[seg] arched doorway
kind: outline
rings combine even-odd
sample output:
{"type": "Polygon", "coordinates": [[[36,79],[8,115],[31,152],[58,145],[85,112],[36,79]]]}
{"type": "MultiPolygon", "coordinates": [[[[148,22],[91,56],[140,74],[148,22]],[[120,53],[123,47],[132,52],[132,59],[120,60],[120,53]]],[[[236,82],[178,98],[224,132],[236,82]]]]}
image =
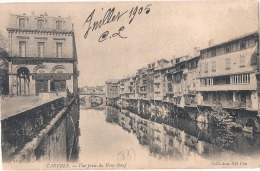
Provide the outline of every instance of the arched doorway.
{"type": "Polygon", "coordinates": [[[17,96],[25,95],[29,95],[30,93],[30,79],[29,77],[30,73],[28,68],[24,67],[20,67],[17,71],[17,96]]]}
{"type": "Polygon", "coordinates": [[[39,95],[39,93],[48,92],[48,79],[44,78],[44,76],[44,75],[41,74],[45,74],[48,73],[47,68],[46,66],[42,65],[38,66],[34,69],[34,71],[35,74],[43,77],[40,77],[35,78],[35,87],[36,95],[39,95]]]}

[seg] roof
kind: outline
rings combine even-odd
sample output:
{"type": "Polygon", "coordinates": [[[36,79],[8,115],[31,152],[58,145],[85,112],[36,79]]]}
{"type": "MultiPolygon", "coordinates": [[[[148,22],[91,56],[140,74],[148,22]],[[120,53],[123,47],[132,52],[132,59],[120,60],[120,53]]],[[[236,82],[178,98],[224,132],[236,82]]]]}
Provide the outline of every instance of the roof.
{"type": "Polygon", "coordinates": [[[117,83],[119,81],[116,79],[110,79],[105,82],[107,83],[117,83]]]}
{"type": "Polygon", "coordinates": [[[200,51],[204,51],[204,50],[219,46],[223,44],[230,43],[243,38],[254,35],[254,34],[258,34],[258,31],[253,31],[255,32],[251,32],[237,37],[231,39],[227,41],[225,41],[221,43],[216,44],[210,47],[205,48],[200,50],[200,51]]]}

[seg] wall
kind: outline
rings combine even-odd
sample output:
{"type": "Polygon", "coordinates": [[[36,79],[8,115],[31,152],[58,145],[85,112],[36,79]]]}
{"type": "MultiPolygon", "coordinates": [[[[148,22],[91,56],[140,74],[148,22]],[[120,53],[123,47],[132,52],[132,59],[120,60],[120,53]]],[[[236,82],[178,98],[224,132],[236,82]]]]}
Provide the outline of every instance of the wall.
{"type": "Polygon", "coordinates": [[[201,60],[199,66],[200,64],[200,76],[203,77],[209,77],[221,75],[228,75],[240,73],[249,72],[253,71],[256,69],[256,65],[251,65],[251,60],[252,56],[256,50],[255,47],[253,47],[240,51],[238,51],[221,55],[205,59],[201,60]],[[245,57],[245,65],[244,67],[240,67],[240,56],[241,56],[244,55],[245,57]],[[231,63],[230,64],[231,68],[226,70],[226,59],[227,59],[229,58],[231,59],[231,63]],[[214,72],[212,72],[212,62],[215,61],[216,61],[216,71],[214,72]],[[205,73],[205,66],[204,68],[205,63],[208,63],[208,71],[209,72],[205,73]]]}
{"type": "Polygon", "coordinates": [[[48,109],[53,109],[50,107],[42,109],[41,110],[40,115],[41,117],[34,116],[38,113],[29,113],[27,117],[23,116],[21,117],[25,119],[19,119],[21,116],[21,114],[16,115],[11,119],[22,124],[10,124],[11,121],[4,121],[4,127],[2,124],[2,130],[4,134],[2,136],[2,147],[3,155],[2,153],[4,163],[12,162],[23,162],[42,161],[46,162],[51,161],[61,161],[63,162],[76,160],[74,159],[77,158],[78,150],[79,122],[79,102],[77,98],[73,98],[63,109],[59,111],[55,111],[51,116],[46,113],[48,109]],[[28,120],[28,117],[34,118],[32,120],[28,120]],[[45,119],[49,116],[48,120],[45,119]]]}

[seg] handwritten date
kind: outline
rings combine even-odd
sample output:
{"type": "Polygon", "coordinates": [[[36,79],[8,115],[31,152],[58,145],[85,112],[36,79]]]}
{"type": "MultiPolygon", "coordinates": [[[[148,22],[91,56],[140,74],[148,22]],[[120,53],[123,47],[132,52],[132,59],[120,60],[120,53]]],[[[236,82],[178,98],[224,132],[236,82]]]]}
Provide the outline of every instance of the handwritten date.
{"type": "MultiPolygon", "coordinates": [[[[112,23],[116,21],[118,21],[124,16],[127,14],[129,14],[128,19],[129,17],[129,21],[128,24],[131,24],[136,16],[139,15],[143,14],[141,13],[149,14],[151,10],[150,7],[153,5],[149,4],[144,7],[140,6],[142,7],[136,6],[137,7],[132,7],[130,11],[128,10],[122,12],[120,11],[116,12],[116,8],[115,7],[111,8],[108,9],[102,19],[101,19],[94,21],[93,20],[96,9],[94,9],[84,22],[83,27],[87,26],[84,36],[85,39],[87,39],[89,35],[90,32],[93,32],[97,30],[97,29],[101,29],[104,25],[112,23]]],[[[99,37],[98,41],[101,42],[102,42],[108,38],[108,37],[111,38],[111,36],[109,36],[109,31],[106,31],[99,37]]],[[[125,28],[125,26],[121,26],[123,27],[120,27],[117,33],[112,34],[112,37],[116,37],[116,36],[124,39],[128,37],[121,36],[121,34],[120,34],[125,28]]]]}

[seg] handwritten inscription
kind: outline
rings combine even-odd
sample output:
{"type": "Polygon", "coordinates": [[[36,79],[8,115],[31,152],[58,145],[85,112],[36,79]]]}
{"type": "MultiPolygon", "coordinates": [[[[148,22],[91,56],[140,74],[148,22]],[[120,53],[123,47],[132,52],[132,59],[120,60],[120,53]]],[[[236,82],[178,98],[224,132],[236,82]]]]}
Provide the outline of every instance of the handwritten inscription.
{"type": "Polygon", "coordinates": [[[109,38],[115,37],[118,36],[121,38],[126,38],[128,37],[124,37],[119,34],[124,30],[125,27],[123,25],[118,31],[117,33],[112,34],[112,37],[110,36],[109,35],[109,31],[105,31],[100,37],[98,41],[101,42],[107,39],[108,37],[109,36],[109,38]]]}
{"type": "Polygon", "coordinates": [[[135,160],[136,156],[135,157],[135,152],[133,148],[129,148],[131,149],[126,149],[128,150],[118,152],[117,159],[118,157],[118,161],[134,160],[135,160]]]}
{"type": "MultiPolygon", "coordinates": [[[[111,8],[108,9],[102,19],[100,19],[96,21],[93,20],[96,9],[94,9],[86,19],[83,25],[83,29],[85,27],[87,27],[84,35],[84,38],[87,39],[90,33],[102,28],[105,25],[118,21],[123,17],[128,15],[129,20],[128,24],[131,24],[136,16],[139,15],[143,14],[141,13],[149,14],[151,10],[150,7],[153,5],[149,4],[144,7],[140,6],[142,7],[136,6],[137,7],[132,7],[131,10],[127,10],[122,12],[120,11],[116,12],[116,8],[115,7],[111,8]]],[[[124,32],[125,26],[121,26],[118,30],[113,33],[111,33],[108,31],[103,32],[97,41],[102,42],[108,39],[109,38],[118,37],[124,39],[128,38],[120,33],[124,32]]]]}

